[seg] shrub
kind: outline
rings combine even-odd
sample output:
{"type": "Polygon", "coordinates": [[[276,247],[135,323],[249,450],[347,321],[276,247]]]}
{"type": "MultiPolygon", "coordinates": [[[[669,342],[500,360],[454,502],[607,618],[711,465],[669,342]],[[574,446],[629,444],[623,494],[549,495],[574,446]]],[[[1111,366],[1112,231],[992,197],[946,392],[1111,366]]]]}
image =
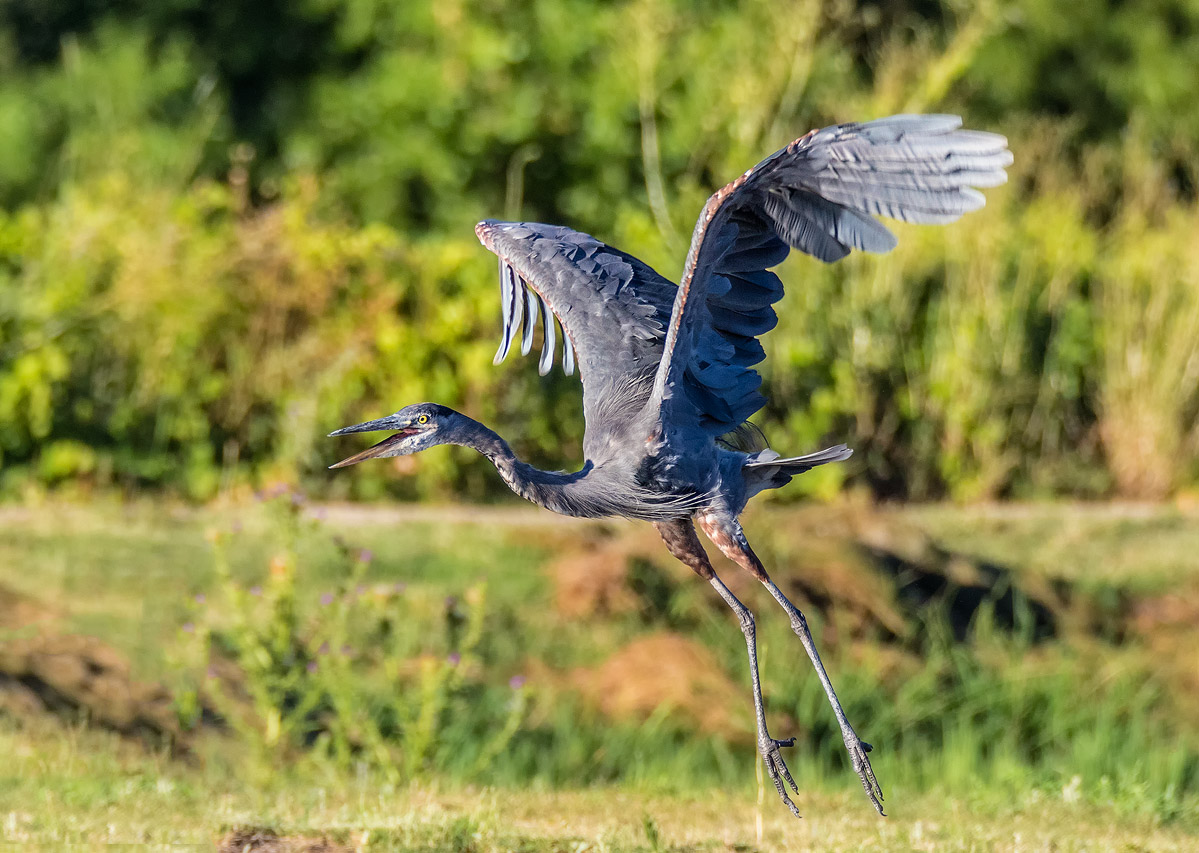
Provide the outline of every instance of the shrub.
{"type": "MultiPolygon", "coordinates": [[[[336,542],[345,567],[339,587],[312,597],[297,592],[296,549],[287,546],[272,558],[265,578],[247,588],[232,579],[224,553],[226,537],[215,533],[216,585],[197,605],[195,617],[184,626],[179,658],[185,665],[192,688],[180,692],[179,709],[185,723],[196,723],[203,698],[216,709],[248,751],[248,769],[269,774],[280,763],[306,758],[346,772],[367,768],[395,781],[423,778],[432,771],[478,774],[487,771],[524,723],[526,704],[523,676],[499,676],[488,667],[486,587],[479,583],[459,597],[434,600],[396,584],[366,584],[364,576],[373,556],[336,542]]],[[[288,540],[312,533],[294,502],[286,498],[277,507],[288,540]]]]}

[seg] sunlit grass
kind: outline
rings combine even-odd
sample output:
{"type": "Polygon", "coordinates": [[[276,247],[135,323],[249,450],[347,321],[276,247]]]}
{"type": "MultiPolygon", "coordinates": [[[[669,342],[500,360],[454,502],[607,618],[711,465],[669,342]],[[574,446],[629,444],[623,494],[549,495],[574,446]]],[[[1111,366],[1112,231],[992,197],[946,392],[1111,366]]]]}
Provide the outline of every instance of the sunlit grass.
{"type": "Polygon", "coordinates": [[[663,850],[1039,850],[1186,850],[1197,840],[1183,825],[1164,826],[1151,816],[1129,814],[1117,803],[1081,803],[1070,785],[1055,791],[1033,790],[1014,795],[967,786],[944,792],[890,798],[887,819],[877,818],[854,789],[833,794],[804,786],[796,800],[805,818],[798,822],[774,802],[772,790],[758,807],[752,790],[732,792],[701,788],[667,795],[633,786],[556,790],[449,786],[428,784],[395,787],[380,779],[297,777],[283,769],[267,784],[252,784],[214,768],[185,767],[101,732],[50,725],[18,726],[0,719],[0,753],[7,757],[0,775],[0,837],[14,845],[73,845],[73,849],[111,849],[111,844],[209,846],[229,829],[240,826],[270,827],[281,834],[327,835],[375,851],[603,851],[651,851],[646,825],[652,825],[663,850]]]}

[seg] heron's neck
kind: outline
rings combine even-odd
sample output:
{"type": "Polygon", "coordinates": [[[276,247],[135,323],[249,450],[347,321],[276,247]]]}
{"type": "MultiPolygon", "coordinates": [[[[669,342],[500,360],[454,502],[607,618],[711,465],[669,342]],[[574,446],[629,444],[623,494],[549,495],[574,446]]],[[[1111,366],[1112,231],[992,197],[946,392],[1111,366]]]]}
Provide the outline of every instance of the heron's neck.
{"type": "Polygon", "coordinates": [[[477,422],[462,416],[465,423],[452,442],[475,449],[491,460],[504,482],[518,495],[549,510],[567,515],[583,517],[596,517],[611,514],[603,509],[602,490],[594,479],[587,477],[595,469],[588,461],[581,470],[573,473],[551,472],[539,469],[519,459],[505,440],[492,430],[477,422]]]}

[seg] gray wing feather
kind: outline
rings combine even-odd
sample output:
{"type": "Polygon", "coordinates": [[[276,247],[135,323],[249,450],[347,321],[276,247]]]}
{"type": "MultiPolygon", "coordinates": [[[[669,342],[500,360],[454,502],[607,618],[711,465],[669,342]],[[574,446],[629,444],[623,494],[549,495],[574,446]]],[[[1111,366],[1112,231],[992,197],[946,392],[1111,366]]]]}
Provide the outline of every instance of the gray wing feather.
{"type": "Polygon", "coordinates": [[[514,269],[500,260],[500,284],[503,327],[500,345],[493,360],[493,364],[500,364],[507,356],[521,322],[524,303],[523,295],[519,293],[514,269]]]}
{"type": "Polygon", "coordinates": [[[569,338],[564,329],[563,334],[563,371],[566,376],[572,376],[575,370],[575,359],[573,347],[569,338]]]}
{"type": "Polygon", "coordinates": [[[542,314],[543,322],[543,341],[542,352],[539,360],[538,371],[541,376],[547,375],[552,367],[555,349],[556,347],[554,314],[546,304],[543,297],[542,302],[543,310],[542,314]]]}
{"type": "Polygon", "coordinates": [[[564,227],[532,223],[513,223],[488,220],[475,227],[481,243],[500,257],[502,340],[497,360],[506,354],[519,333],[522,355],[530,352],[539,317],[542,330],[542,348],[537,367],[543,376],[551,370],[557,346],[557,321],[562,331],[562,368],[568,376],[578,369],[584,385],[584,407],[587,425],[583,450],[598,464],[603,443],[636,412],[644,409],[662,353],[667,324],[677,287],[639,260],[582,233],[564,227]],[[524,300],[523,312],[513,307],[524,300]]]}
{"type": "Polygon", "coordinates": [[[526,304],[525,316],[521,348],[521,356],[527,356],[531,350],[537,323],[540,301],[534,291],[528,287],[527,282],[522,278],[523,298],[526,304]]]}
{"type": "Polygon", "coordinates": [[[976,188],[1002,185],[1012,159],[1002,135],[960,129],[959,117],[900,115],[865,123],[845,124],[813,131],[769,157],[709,198],[696,226],[682,281],[677,293],[652,394],[664,423],[695,423],[716,436],[735,428],[764,404],[758,373],[750,368],[765,356],[757,337],[773,327],[777,319],[773,306],[783,294],[782,284],[771,270],[795,248],[826,262],[838,261],[854,249],[885,253],[896,246],[895,236],[875,216],[926,224],[945,224],[983,206],[985,199],[976,188]]]}

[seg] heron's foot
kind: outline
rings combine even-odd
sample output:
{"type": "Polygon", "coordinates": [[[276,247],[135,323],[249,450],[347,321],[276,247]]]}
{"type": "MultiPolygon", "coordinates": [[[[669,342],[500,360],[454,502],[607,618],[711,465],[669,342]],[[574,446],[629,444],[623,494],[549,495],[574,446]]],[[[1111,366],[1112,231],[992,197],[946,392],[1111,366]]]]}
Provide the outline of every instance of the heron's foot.
{"type": "Polygon", "coordinates": [[[798,794],[798,789],[781,754],[780,748],[793,746],[796,738],[788,738],[784,740],[777,740],[765,735],[759,739],[759,750],[762,756],[768,775],[773,782],[780,797],[796,818],[802,818],[798,809],[788,794],[784,781],[789,784],[793,792],[798,794]]]}
{"type": "Polygon", "coordinates": [[[867,754],[873,750],[872,746],[851,733],[845,741],[851,760],[852,766],[863,785],[865,792],[880,816],[886,816],[882,804],[884,797],[880,786],[871,767],[867,754]]]}

